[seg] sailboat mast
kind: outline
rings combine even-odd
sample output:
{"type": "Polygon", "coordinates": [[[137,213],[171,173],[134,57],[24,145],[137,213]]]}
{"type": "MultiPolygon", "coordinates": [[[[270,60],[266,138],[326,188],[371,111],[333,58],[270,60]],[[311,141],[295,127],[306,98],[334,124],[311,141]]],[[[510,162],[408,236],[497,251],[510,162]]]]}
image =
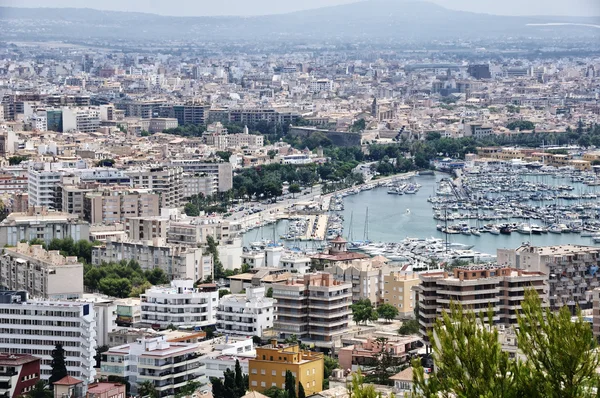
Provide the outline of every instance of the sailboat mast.
{"type": "Polygon", "coordinates": [[[367,206],[366,210],[365,225],[364,230],[364,234],[363,239],[365,242],[368,241],[368,230],[369,224],[368,226],[369,218],[369,210],[367,206]]]}

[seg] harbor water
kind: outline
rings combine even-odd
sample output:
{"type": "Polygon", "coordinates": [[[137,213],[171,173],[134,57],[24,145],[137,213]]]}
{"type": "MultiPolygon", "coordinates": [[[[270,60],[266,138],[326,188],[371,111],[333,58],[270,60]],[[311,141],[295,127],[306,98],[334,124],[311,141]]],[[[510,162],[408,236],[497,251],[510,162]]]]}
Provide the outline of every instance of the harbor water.
{"type": "MultiPolygon", "coordinates": [[[[379,187],[344,197],[344,210],[338,213],[344,216],[344,237],[350,241],[399,242],[406,238],[433,238],[447,239],[451,243],[460,243],[473,246],[473,250],[494,255],[497,248],[515,248],[526,242],[536,246],[542,246],[566,244],[595,245],[591,238],[572,233],[557,234],[547,233],[539,235],[526,235],[515,232],[509,235],[494,235],[482,232],[481,236],[457,234],[447,235],[436,229],[436,225],[445,223],[433,218],[432,204],[427,201],[430,196],[434,196],[439,180],[449,176],[438,173],[434,176],[417,176],[412,180],[422,186],[416,194],[408,195],[399,195],[387,194],[387,187],[379,187]]],[[[247,232],[244,236],[243,242],[246,247],[252,242],[274,238],[279,241],[279,237],[286,233],[288,221],[283,220],[274,225],[269,225],[247,232]]],[[[522,178],[532,181],[542,181],[554,185],[573,185],[575,192],[592,191],[600,194],[600,187],[589,187],[582,184],[571,182],[566,178],[552,178],[548,175],[539,176],[527,175],[522,178]]],[[[301,242],[287,241],[285,246],[315,249],[320,246],[320,242],[301,242]]],[[[476,226],[477,220],[464,220],[472,226],[476,226]]],[[[524,219],[502,220],[523,223],[524,219]]]]}

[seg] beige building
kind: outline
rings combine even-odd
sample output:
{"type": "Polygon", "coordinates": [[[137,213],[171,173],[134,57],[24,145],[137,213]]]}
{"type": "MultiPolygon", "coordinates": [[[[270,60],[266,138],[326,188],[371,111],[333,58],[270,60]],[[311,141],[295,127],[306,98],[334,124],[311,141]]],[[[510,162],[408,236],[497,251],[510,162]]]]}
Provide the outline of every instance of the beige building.
{"type": "Polygon", "coordinates": [[[159,217],[130,217],[126,219],[125,226],[125,231],[129,239],[133,241],[152,240],[156,238],[166,239],[167,235],[167,231],[169,228],[169,221],[167,218],[159,217]]]}
{"type": "Polygon", "coordinates": [[[427,333],[433,329],[436,319],[440,317],[444,311],[449,311],[451,303],[460,304],[466,309],[478,314],[486,314],[491,307],[493,315],[493,322],[508,325],[517,324],[517,313],[520,309],[526,290],[534,288],[546,304],[548,299],[546,283],[547,278],[543,273],[536,271],[526,271],[507,267],[479,266],[461,268],[455,268],[452,274],[444,271],[424,273],[420,274],[421,283],[417,289],[419,296],[419,318],[420,330],[425,340],[429,340],[427,333]]]}
{"type": "Polygon", "coordinates": [[[421,283],[418,274],[411,274],[399,272],[391,272],[388,274],[384,275],[383,303],[392,305],[398,309],[400,317],[404,318],[413,317],[415,306],[417,302],[415,297],[416,293],[413,288],[417,287],[421,283]]]}
{"type": "Polygon", "coordinates": [[[151,133],[155,133],[162,132],[165,130],[174,128],[178,127],[178,120],[175,118],[154,118],[150,120],[148,130],[151,133]]]}
{"type": "Polygon", "coordinates": [[[123,223],[127,218],[134,217],[148,217],[160,215],[160,196],[147,190],[141,190],[122,187],[119,189],[107,189],[100,192],[87,193],[84,199],[84,218],[92,224],[106,224],[123,223]]]}
{"type": "Polygon", "coordinates": [[[344,282],[352,284],[352,301],[356,302],[362,299],[369,299],[375,307],[384,301],[382,295],[384,285],[383,280],[385,266],[375,266],[370,259],[357,259],[347,263],[339,262],[324,269],[324,272],[330,273],[336,281],[344,282]]]}
{"type": "Polygon", "coordinates": [[[336,281],[332,274],[322,273],[307,274],[301,279],[290,279],[284,283],[273,285],[273,298],[277,300],[276,317],[274,329],[283,340],[294,335],[301,341],[314,343],[316,347],[331,348],[347,332],[351,313],[350,308],[352,296],[352,284],[336,281]]]}
{"type": "Polygon", "coordinates": [[[23,290],[28,292],[31,297],[49,299],[73,299],[80,298],[84,292],[83,279],[83,264],[77,261],[77,257],[64,257],[57,251],[45,251],[41,245],[31,246],[27,243],[19,243],[15,247],[5,248],[4,253],[0,258],[0,286],[10,290],[23,290]]]}
{"type": "Polygon", "coordinates": [[[152,166],[154,167],[141,168],[128,170],[126,173],[131,179],[131,187],[150,189],[161,196],[160,207],[169,208],[179,207],[183,202],[183,168],[178,167],[152,166]]]}
{"type": "Polygon", "coordinates": [[[543,273],[549,286],[549,302],[552,309],[558,309],[566,304],[574,314],[577,308],[585,309],[592,309],[592,290],[600,285],[600,274],[598,270],[598,263],[600,259],[600,247],[573,245],[539,247],[524,245],[516,249],[497,249],[497,261],[500,266],[517,268],[523,270],[543,273]]]}
{"type": "Polygon", "coordinates": [[[220,219],[201,218],[197,218],[186,221],[171,222],[167,234],[167,238],[170,243],[195,246],[207,243],[207,236],[212,236],[216,242],[224,242],[229,241],[233,234],[232,232],[237,225],[233,225],[228,221],[220,219]]]}
{"type": "Polygon", "coordinates": [[[203,159],[176,159],[171,161],[170,166],[176,168],[181,167],[185,173],[216,176],[218,183],[218,192],[225,192],[232,189],[233,177],[233,168],[230,162],[214,161],[207,161],[203,159]]]}
{"type": "Polygon", "coordinates": [[[215,195],[218,191],[219,185],[217,176],[212,174],[185,173],[183,177],[183,198],[189,198],[195,195],[201,194],[205,196],[205,197],[215,195]]]}

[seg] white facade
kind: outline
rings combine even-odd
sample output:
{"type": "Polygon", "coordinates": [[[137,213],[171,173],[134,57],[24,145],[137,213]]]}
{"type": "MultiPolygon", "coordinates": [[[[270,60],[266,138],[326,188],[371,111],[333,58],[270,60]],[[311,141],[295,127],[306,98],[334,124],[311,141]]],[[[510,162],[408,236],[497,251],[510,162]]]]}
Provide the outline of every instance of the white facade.
{"type": "Polygon", "coordinates": [[[91,107],[87,108],[76,108],[62,107],[63,128],[63,132],[78,131],[88,133],[97,131],[100,125],[100,109],[91,107]]]}
{"type": "Polygon", "coordinates": [[[207,175],[189,174],[187,173],[183,175],[183,198],[189,198],[195,195],[201,194],[205,196],[210,196],[215,195],[218,191],[218,179],[216,175],[207,175]]]}
{"type": "Polygon", "coordinates": [[[256,352],[252,338],[242,338],[238,341],[236,337],[220,337],[210,342],[210,348],[211,352],[202,356],[201,361],[206,366],[206,375],[209,379],[213,377],[223,379],[225,369],[235,370],[235,363],[238,359],[242,369],[242,373],[249,374],[248,367],[248,359],[256,357],[256,352]]]}
{"type": "Polygon", "coordinates": [[[65,361],[69,375],[82,380],[87,384],[93,382],[96,376],[95,364],[96,330],[94,310],[93,304],[77,302],[57,301],[20,301],[18,295],[0,297],[4,301],[9,301],[9,303],[0,302],[0,350],[4,352],[34,355],[41,358],[41,378],[47,380],[51,373],[51,353],[57,343],[62,344],[65,351],[65,361]]]}
{"type": "Polygon", "coordinates": [[[227,295],[221,298],[217,313],[217,331],[229,334],[235,334],[249,336],[262,336],[263,330],[273,328],[274,309],[275,299],[265,297],[265,287],[247,288],[246,294],[231,295],[227,295]]]}
{"type": "Polygon", "coordinates": [[[97,346],[109,345],[108,334],[117,328],[116,320],[117,316],[117,302],[110,297],[96,294],[84,294],[82,298],[77,301],[93,303],[94,307],[95,320],[96,324],[96,334],[97,346]]]}
{"type": "Polygon", "coordinates": [[[203,366],[200,362],[200,357],[198,353],[199,343],[178,343],[168,342],[164,336],[147,339],[143,338],[134,343],[113,347],[102,356],[101,368],[103,375],[123,377],[131,383],[131,393],[136,396],[138,384],[148,381],[153,383],[161,398],[173,397],[179,393],[181,388],[193,380],[205,384],[208,380],[203,374],[203,366]]]}
{"type": "Polygon", "coordinates": [[[141,297],[141,307],[142,323],[156,325],[163,329],[171,325],[176,326],[207,326],[216,324],[216,313],[219,300],[218,289],[214,284],[209,288],[201,289],[193,288],[194,280],[173,280],[170,287],[159,286],[148,289],[141,297]]]}
{"type": "Polygon", "coordinates": [[[333,83],[331,80],[327,79],[317,79],[310,82],[310,88],[311,92],[316,93],[323,91],[332,91],[333,89],[333,83]]]}
{"type": "Polygon", "coordinates": [[[279,260],[280,268],[282,268],[289,272],[293,273],[304,274],[310,272],[311,264],[311,258],[301,255],[289,254],[284,256],[279,260]]]}

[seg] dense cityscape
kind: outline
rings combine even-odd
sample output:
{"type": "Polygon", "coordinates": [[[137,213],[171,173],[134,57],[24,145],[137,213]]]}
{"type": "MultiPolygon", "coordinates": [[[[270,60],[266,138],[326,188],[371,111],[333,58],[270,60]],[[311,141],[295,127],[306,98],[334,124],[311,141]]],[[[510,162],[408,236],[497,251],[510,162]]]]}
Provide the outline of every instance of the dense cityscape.
{"type": "Polygon", "coordinates": [[[450,10],[429,3],[370,0],[341,6],[256,17],[176,17],[86,9],[0,7],[0,325],[0,395],[10,398],[122,398],[127,397],[176,398],[591,397],[600,393],[600,87],[600,8],[583,17],[509,17],[450,10]]]}

